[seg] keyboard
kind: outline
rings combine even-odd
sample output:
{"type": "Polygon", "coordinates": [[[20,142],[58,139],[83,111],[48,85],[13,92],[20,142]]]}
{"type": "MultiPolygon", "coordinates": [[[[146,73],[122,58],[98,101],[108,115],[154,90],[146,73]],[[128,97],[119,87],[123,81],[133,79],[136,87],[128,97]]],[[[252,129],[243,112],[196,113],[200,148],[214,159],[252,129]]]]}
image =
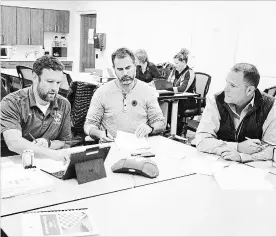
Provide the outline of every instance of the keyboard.
{"type": "Polygon", "coordinates": [[[65,172],[66,171],[56,171],[58,172],[50,173],[53,175],[58,178],[62,178],[65,172]]]}
{"type": "Polygon", "coordinates": [[[58,213],[60,223],[62,228],[65,229],[71,228],[80,223],[83,218],[87,216],[87,214],[86,213],[82,211],[68,212],[65,211],[63,212],[58,213]]]}

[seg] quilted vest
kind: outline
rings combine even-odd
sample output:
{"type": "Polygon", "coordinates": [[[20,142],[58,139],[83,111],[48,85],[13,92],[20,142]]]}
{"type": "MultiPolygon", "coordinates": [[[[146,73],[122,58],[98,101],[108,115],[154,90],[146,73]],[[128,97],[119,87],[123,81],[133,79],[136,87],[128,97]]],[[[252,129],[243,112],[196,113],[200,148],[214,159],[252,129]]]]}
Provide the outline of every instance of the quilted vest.
{"type": "Polygon", "coordinates": [[[274,98],[264,93],[262,93],[257,89],[255,92],[255,97],[253,109],[242,119],[236,131],[234,124],[234,120],[232,112],[229,106],[224,101],[225,94],[222,92],[216,95],[215,96],[216,102],[221,119],[220,127],[217,133],[217,137],[222,140],[230,142],[241,142],[245,140],[245,136],[254,139],[262,139],[263,130],[262,128],[265,121],[274,103],[274,98]]]}

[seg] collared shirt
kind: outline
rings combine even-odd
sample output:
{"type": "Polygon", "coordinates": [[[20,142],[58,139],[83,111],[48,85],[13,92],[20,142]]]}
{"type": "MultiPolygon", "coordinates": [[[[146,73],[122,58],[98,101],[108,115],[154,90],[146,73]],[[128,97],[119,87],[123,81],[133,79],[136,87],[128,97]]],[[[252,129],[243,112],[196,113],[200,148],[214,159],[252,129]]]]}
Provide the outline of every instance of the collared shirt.
{"type": "MultiPolygon", "coordinates": [[[[217,139],[217,133],[220,127],[221,120],[219,112],[217,106],[216,102],[215,97],[207,98],[207,103],[205,108],[199,125],[197,130],[195,139],[198,150],[209,153],[218,154],[218,148],[225,145],[234,149],[237,150],[237,142],[227,142],[217,139]]],[[[276,145],[276,101],[275,99],[274,104],[269,113],[262,127],[263,132],[262,137],[262,141],[272,145],[276,145]]],[[[237,128],[239,124],[247,113],[251,110],[254,104],[254,97],[249,104],[243,109],[240,115],[236,114],[236,110],[234,105],[230,105],[228,104],[232,112],[233,112],[235,128],[237,128]]],[[[259,156],[258,153],[254,154],[255,158],[262,157],[261,151],[259,156]]],[[[240,154],[245,157],[247,154],[240,154]]]]}
{"type": "Polygon", "coordinates": [[[133,89],[127,94],[123,94],[122,90],[118,88],[114,80],[107,83],[97,89],[92,98],[85,122],[84,129],[85,133],[88,134],[91,127],[102,129],[106,129],[111,136],[116,137],[117,130],[133,133],[140,124],[144,124],[153,125],[156,121],[161,121],[165,124],[163,115],[157,100],[156,91],[147,84],[136,79],[137,82],[133,89]]]}
{"type": "Polygon", "coordinates": [[[30,141],[33,141],[29,134],[30,133],[36,138],[43,138],[53,140],[60,140],[65,141],[71,139],[71,134],[70,113],[71,109],[70,104],[67,99],[59,95],[56,96],[55,100],[51,102],[45,114],[37,106],[33,90],[33,86],[26,88],[22,89],[10,94],[3,98],[1,102],[1,133],[7,130],[12,129],[16,129],[21,131],[24,138],[30,141]]]}

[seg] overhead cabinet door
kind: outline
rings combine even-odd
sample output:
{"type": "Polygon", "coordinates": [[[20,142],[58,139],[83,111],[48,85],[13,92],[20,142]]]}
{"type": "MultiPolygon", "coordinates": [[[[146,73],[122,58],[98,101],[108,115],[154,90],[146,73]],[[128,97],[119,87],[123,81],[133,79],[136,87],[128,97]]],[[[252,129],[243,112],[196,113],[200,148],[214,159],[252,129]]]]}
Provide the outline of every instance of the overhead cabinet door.
{"type": "Polygon", "coordinates": [[[16,7],[5,6],[1,6],[1,44],[10,45],[15,45],[16,43],[16,7]]]}
{"type": "Polygon", "coordinates": [[[54,10],[44,10],[44,32],[56,32],[56,11],[54,10]]]}
{"type": "Polygon", "coordinates": [[[43,21],[43,10],[41,9],[31,9],[31,37],[30,44],[35,45],[44,45],[44,40],[43,21]]]}
{"type": "Polygon", "coordinates": [[[16,32],[17,40],[17,44],[20,45],[29,45],[31,40],[31,33],[30,29],[31,24],[30,17],[30,8],[25,8],[17,7],[17,34],[16,32]]]}

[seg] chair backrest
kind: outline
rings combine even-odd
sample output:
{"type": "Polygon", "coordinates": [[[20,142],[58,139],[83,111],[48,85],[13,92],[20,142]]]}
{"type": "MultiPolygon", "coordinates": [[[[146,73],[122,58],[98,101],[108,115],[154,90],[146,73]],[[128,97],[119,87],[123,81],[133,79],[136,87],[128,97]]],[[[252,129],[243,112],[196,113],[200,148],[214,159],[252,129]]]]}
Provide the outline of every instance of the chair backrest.
{"type": "Polygon", "coordinates": [[[19,65],[17,66],[16,67],[16,68],[18,75],[21,80],[22,86],[24,88],[32,85],[33,81],[32,72],[32,68],[31,68],[24,66],[19,65]]]}
{"type": "Polygon", "coordinates": [[[7,89],[6,89],[3,81],[1,78],[1,100],[8,94],[7,89]]]}
{"type": "Polygon", "coordinates": [[[207,94],[209,90],[209,88],[211,81],[211,76],[207,74],[199,72],[195,72],[196,86],[196,93],[200,94],[201,97],[206,97],[207,94]]]}
{"type": "MultiPolygon", "coordinates": [[[[211,81],[211,76],[205,73],[199,72],[195,72],[196,86],[196,93],[200,94],[200,96],[205,98],[209,90],[209,88],[211,81]]],[[[201,107],[205,107],[206,106],[206,102],[204,99],[201,104],[201,107]]]]}
{"type": "Polygon", "coordinates": [[[269,88],[268,88],[264,90],[264,92],[274,97],[276,96],[276,86],[274,86],[269,88]]]}
{"type": "Polygon", "coordinates": [[[93,94],[97,88],[97,86],[88,83],[77,81],[73,81],[70,86],[67,98],[71,104],[71,120],[73,127],[80,128],[83,132],[83,127],[93,94]]]}

